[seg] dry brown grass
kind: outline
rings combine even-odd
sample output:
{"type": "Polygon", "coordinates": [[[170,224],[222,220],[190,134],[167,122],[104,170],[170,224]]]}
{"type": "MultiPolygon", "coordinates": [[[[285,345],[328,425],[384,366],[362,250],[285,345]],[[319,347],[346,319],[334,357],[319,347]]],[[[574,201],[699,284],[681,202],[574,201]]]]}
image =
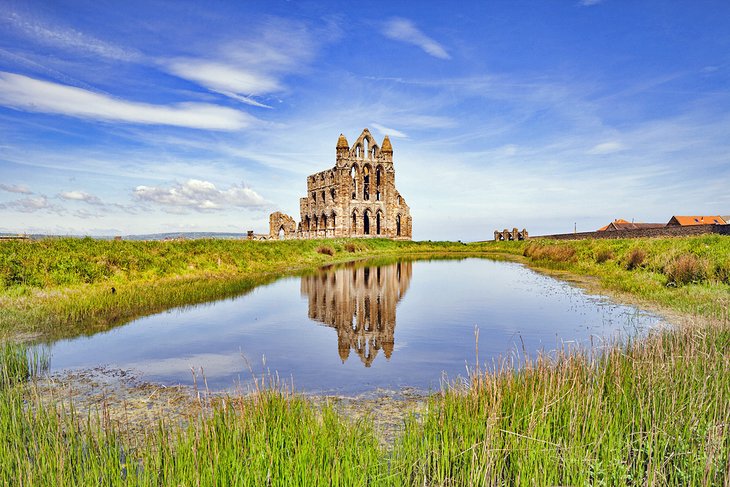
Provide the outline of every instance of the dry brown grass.
{"type": "Polygon", "coordinates": [[[524,250],[523,255],[536,260],[547,260],[555,262],[569,262],[575,260],[576,250],[573,246],[565,244],[546,245],[530,244],[524,250]]]}
{"type": "Polygon", "coordinates": [[[633,270],[638,268],[642,266],[647,256],[647,254],[645,250],[641,248],[633,248],[628,254],[626,258],[625,266],[627,270],[633,270]]]}
{"type": "Polygon", "coordinates": [[[364,246],[360,244],[352,242],[347,242],[344,247],[346,251],[352,253],[359,252],[365,250],[364,246]]]}
{"type": "Polygon", "coordinates": [[[316,251],[321,254],[326,255],[333,256],[335,252],[333,248],[328,246],[322,245],[317,248],[316,251]]]}
{"type": "Polygon", "coordinates": [[[664,268],[664,273],[667,277],[669,283],[676,285],[682,285],[692,283],[698,283],[704,281],[708,276],[708,263],[691,253],[686,253],[678,256],[671,260],[664,268]]]}
{"type": "Polygon", "coordinates": [[[601,264],[611,260],[615,257],[613,252],[609,249],[604,248],[597,250],[595,257],[595,262],[601,264]]]}

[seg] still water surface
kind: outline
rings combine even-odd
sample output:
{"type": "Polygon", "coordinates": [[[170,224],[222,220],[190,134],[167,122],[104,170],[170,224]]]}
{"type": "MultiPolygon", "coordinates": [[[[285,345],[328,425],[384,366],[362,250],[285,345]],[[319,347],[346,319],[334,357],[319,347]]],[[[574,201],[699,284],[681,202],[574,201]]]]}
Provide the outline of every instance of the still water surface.
{"type": "Polygon", "coordinates": [[[169,384],[192,384],[191,368],[203,369],[209,388],[217,390],[231,389],[249,382],[252,376],[246,361],[258,376],[265,370],[293,383],[297,390],[309,392],[359,393],[381,388],[413,387],[424,390],[437,389],[443,376],[453,380],[475,364],[475,327],[479,327],[479,360],[483,367],[496,359],[553,350],[566,344],[595,342],[612,337],[640,334],[659,321],[658,317],[627,306],[618,305],[605,298],[585,294],[582,290],[514,263],[475,258],[456,260],[406,261],[384,265],[358,263],[320,270],[312,275],[285,278],[233,299],[174,310],[136,320],[105,333],[56,342],[51,347],[51,371],[102,366],[135,370],[144,380],[169,384]]]}

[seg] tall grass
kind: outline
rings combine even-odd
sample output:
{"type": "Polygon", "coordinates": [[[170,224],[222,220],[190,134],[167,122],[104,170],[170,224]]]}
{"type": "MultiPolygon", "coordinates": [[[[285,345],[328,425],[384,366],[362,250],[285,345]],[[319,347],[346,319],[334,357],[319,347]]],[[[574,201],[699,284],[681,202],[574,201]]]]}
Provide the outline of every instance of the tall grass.
{"type": "MultiPolygon", "coordinates": [[[[698,321],[655,333],[636,341],[606,346],[598,353],[574,351],[531,359],[516,368],[505,363],[495,370],[474,373],[468,386],[453,385],[430,397],[426,413],[407,419],[403,433],[390,448],[382,447],[370,420],[351,421],[338,415],[328,406],[317,407],[300,396],[275,388],[261,390],[252,396],[223,401],[210,414],[201,414],[185,428],[163,423],[144,437],[126,438],[104,415],[80,417],[75,411],[39,402],[32,386],[16,387],[33,374],[27,347],[7,343],[0,348],[4,385],[0,389],[0,484],[9,485],[637,485],[727,485],[730,481],[730,331],[728,285],[716,271],[726,265],[730,241],[721,237],[700,237],[691,239],[612,241],[501,243],[462,246],[470,252],[485,250],[524,255],[534,265],[599,276],[604,286],[653,302],[696,314],[698,321]],[[705,272],[699,277],[670,286],[671,266],[692,254],[705,272]],[[636,248],[646,253],[641,265],[629,271],[624,264],[636,248]],[[611,258],[596,258],[610,251],[611,258]]],[[[305,267],[353,254],[386,256],[411,250],[451,250],[450,245],[362,242],[350,253],[347,242],[327,241],[334,251],[333,257],[316,252],[320,243],[270,246],[269,263],[257,263],[268,270],[298,263],[305,267]]],[[[149,284],[163,286],[179,281],[197,293],[212,283],[221,283],[210,295],[241,292],[253,285],[252,281],[193,273],[149,284]]],[[[105,293],[94,299],[113,300],[141,289],[155,289],[151,296],[129,294],[130,305],[120,309],[140,309],[160,295],[159,307],[175,300],[163,289],[143,287],[137,278],[121,282],[116,293],[105,293]]],[[[71,316],[81,321],[99,309],[114,310],[113,301],[83,303],[71,316]]],[[[88,290],[112,282],[104,279],[78,288],[38,287],[40,291],[89,295],[88,290]]],[[[181,291],[180,303],[190,299],[190,294],[181,291]]],[[[63,303],[59,311],[72,309],[63,303]]]]}
{"type": "Polygon", "coordinates": [[[105,415],[80,417],[71,409],[44,406],[34,396],[33,389],[0,388],[0,483],[6,485],[412,485],[671,485],[726,485],[730,478],[730,379],[729,375],[730,323],[684,326],[623,345],[612,345],[600,354],[574,352],[534,358],[515,369],[506,364],[495,371],[474,373],[469,384],[452,386],[430,397],[426,413],[407,419],[402,434],[391,448],[383,448],[369,419],[352,421],[338,415],[328,404],[318,408],[300,396],[276,388],[262,389],[253,395],[219,402],[210,415],[201,413],[186,427],[165,424],[137,439],[126,439],[105,415]]]}
{"type": "Polygon", "coordinates": [[[329,405],[318,409],[303,398],[276,388],[262,390],[253,396],[226,401],[208,414],[201,414],[187,427],[160,424],[158,428],[135,440],[126,439],[104,411],[81,418],[72,408],[64,410],[58,406],[46,406],[34,396],[34,390],[0,389],[0,485],[239,485],[251,486],[280,485],[369,485],[381,472],[383,451],[369,422],[350,422],[337,415],[329,405]]]}
{"type": "Polygon", "coordinates": [[[493,242],[484,244],[483,248],[497,252],[524,255],[533,267],[570,272],[579,275],[595,276],[603,289],[621,293],[630,298],[681,312],[726,319],[730,309],[730,240],[727,236],[709,235],[683,238],[580,240],[574,241],[534,240],[518,242],[493,242]]]}
{"type": "Polygon", "coordinates": [[[611,348],[603,355],[567,354],[530,361],[518,371],[505,367],[496,373],[477,375],[468,389],[451,389],[431,399],[429,414],[420,422],[411,420],[395,451],[394,468],[412,485],[725,485],[730,481],[730,379],[727,374],[730,333],[727,323],[704,327],[689,327],[673,332],[658,332],[647,339],[611,348]]]}
{"type": "Polygon", "coordinates": [[[34,347],[30,347],[22,343],[5,342],[0,344],[0,388],[3,388],[22,383],[38,375],[48,368],[48,355],[34,347]]]}

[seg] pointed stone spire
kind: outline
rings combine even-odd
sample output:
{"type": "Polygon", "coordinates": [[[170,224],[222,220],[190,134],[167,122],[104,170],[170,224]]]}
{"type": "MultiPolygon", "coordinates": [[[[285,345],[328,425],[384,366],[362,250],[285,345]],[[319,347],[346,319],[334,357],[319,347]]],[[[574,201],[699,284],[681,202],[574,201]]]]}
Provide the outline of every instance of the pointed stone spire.
{"type": "Polygon", "coordinates": [[[380,151],[383,152],[391,153],[392,155],[393,150],[389,137],[386,135],[381,146],[380,151]]]}
{"type": "Polygon", "coordinates": [[[349,154],[349,145],[347,140],[343,134],[340,134],[337,142],[336,149],[336,160],[341,161],[345,160],[349,154]]]}
{"type": "Polygon", "coordinates": [[[350,353],[350,349],[349,345],[340,343],[338,345],[338,352],[342,362],[344,364],[348,358],[350,353]]]}

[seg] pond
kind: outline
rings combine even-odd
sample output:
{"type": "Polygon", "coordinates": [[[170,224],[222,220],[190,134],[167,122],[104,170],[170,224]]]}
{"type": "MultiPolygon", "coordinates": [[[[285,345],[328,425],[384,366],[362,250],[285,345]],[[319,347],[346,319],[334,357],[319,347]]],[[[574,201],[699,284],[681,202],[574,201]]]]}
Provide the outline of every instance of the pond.
{"type": "Polygon", "coordinates": [[[250,384],[253,375],[272,374],[303,392],[354,394],[381,389],[396,390],[406,386],[426,391],[438,389],[443,378],[456,379],[475,367],[477,349],[474,329],[479,328],[478,356],[481,367],[490,367],[501,358],[518,362],[525,353],[549,352],[566,346],[600,344],[606,340],[644,333],[659,322],[659,317],[632,307],[615,304],[605,297],[590,295],[569,284],[535,272],[519,264],[480,258],[453,260],[405,260],[384,264],[361,262],[321,269],[309,275],[283,278],[238,297],[196,306],[185,307],[138,319],[107,332],[56,342],[50,346],[51,372],[103,366],[132,370],[147,381],[168,384],[193,384],[192,369],[203,372],[210,390],[230,390],[250,384]]]}

